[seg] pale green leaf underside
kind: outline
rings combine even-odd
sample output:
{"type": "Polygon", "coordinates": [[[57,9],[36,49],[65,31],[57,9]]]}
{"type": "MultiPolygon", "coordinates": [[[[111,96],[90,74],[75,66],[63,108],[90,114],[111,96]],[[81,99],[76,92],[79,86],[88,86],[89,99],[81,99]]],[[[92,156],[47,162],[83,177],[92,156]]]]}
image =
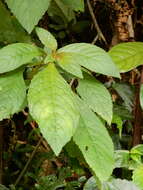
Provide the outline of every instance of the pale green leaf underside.
{"type": "Polygon", "coordinates": [[[82,72],[81,70],[81,66],[76,62],[75,61],[73,58],[73,55],[70,53],[58,53],[56,56],[57,62],[61,68],[70,73],[76,76],[76,77],[83,78],[82,72]]]}
{"type": "Polygon", "coordinates": [[[36,75],[33,79],[30,86],[28,95],[28,99],[30,112],[32,116],[37,122],[44,137],[48,142],[55,153],[57,155],[59,154],[63,146],[70,140],[74,133],[78,123],[79,118],[79,114],[77,110],[75,102],[75,98],[69,86],[66,82],[61,76],[53,64],[49,64],[48,67],[43,70],[36,75]]]}
{"type": "Polygon", "coordinates": [[[143,85],[142,83],[140,90],[140,104],[143,111],[143,85]]]}
{"type": "Polygon", "coordinates": [[[141,190],[131,181],[119,179],[114,179],[110,182],[105,182],[103,188],[103,190],[141,190]]]}
{"type": "Polygon", "coordinates": [[[84,0],[71,0],[73,1],[69,0],[62,0],[64,3],[65,4],[73,9],[73,10],[78,11],[84,11],[84,0]]]}
{"type": "Polygon", "coordinates": [[[54,36],[48,31],[42,28],[38,27],[36,28],[36,32],[40,40],[43,44],[44,45],[48,48],[50,48],[52,50],[56,50],[57,48],[57,42],[54,36]]]}
{"type": "Polygon", "coordinates": [[[48,8],[50,3],[50,0],[17,0],[6,0],[7,3],[9,8],[10,8],[12,12],[17,18],[24,28],[25,28],[30,34],[33,29],[35,25],[37,25],[38,22],[42,17],[48,8]]]}
{"type": "Polygon", "coordinates": [[[79,85],[77,89],[78,92],[84,101],[92,110],[98,114],[104,119],[109,123],[107,124],[111,124],[112,118],[112,110],[113,108],[111,96],[110,94],[103,84],[98,81],[92,77],[86,74],[84,78],[84,80],[80,80],[79,83],[79,85]]]}
{"type": "Polygon", "coordinates": [[[126,43],[122,43],[115,46],[109,51],[109,55],[110,55],[117,66],[122,73],[127,72],[137,67],[138,66],[143,64],[143,43],[141,42],[128,42],[126,43]]]}
{"type": "Polygon", "coordinates": [[[73,138],[75,142],[79,147],[82,152],[85,159],[89,165],[90,167],[95,173],[100,180],[103,181],[107,180],[108,178],[111,174],[114,167],[114,150],[112,141],[106,129],[98,117],[86,106],[84,102],[80,100],[80,102],[78,99],[78,103],[80,110],[80,118],[79,125],[75,133],[73,138]]]}
{"type": "Polygon", "coordinates": [[[28,63],[28,62],[32,61],[32,59],[36,57],[41,55],[42,54],[40,50],[35,46],[29,44],[23,43],[16,43],[14,44],[8,45],[0,49],[0,73],[2,73],[6,72],[11,71],[23,65],[28,63]]]}
{"type": "MultiPolygon", "coordinates": [[[[139,190],[139,188],[131,181],[119,179],[113,179],[113,180],[105,182],[103,182],[102,186],[102,190],[139,190]]],[[[86,183],[84,187],[84,190],[98,190],[97,185],[97,183],[94,177],[92,176],[86,183]]]]}
{"type": "Polygon", "coordinates": [[[58,50],[58,53],[65,53],[63,52],[69,53],[71,54],[74,61],[76,63],[92,71],[106,75],[117,77],[120,77],[119,72],[109,55],[102,49],[94,45],[86,43],[75,43],[66,46],[58,50]]]}
{"type": "Polygon", "coordinates": [[[95,176],[93,176],[89,178],[85,184],[83,190],[97,190],[97,183],[94,177],[95,176]]]}
{"type": "Polygon", "coordinates": [[[8,118],[14,114],[20,111],[24,102],[26,95],[26,87],[23,78],[23,73],[21,72],[17,72],[17,73],[12,72],[10,73],[5,75],[1,75],[0,78],[0,121],[4,119],[8,118]]]}
{"type": "Polygon", "coordinates": [[[137,169],[133,171],[133,181],[139,188],[140,186],[140,190],[143,190],[143,165],[140,165],[137,169]]]}

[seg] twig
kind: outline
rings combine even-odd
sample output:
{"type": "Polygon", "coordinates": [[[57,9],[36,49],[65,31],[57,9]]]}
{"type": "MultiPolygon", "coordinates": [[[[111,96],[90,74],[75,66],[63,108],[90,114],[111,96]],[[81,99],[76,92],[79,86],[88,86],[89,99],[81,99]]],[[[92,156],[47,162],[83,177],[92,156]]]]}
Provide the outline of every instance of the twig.
{"type": "Polygon", "coordinates": [[[95,30],[96,28],[99,39],[102,39],[105,43],[106,45],[107,43],[107,42],[99,26],[95,16],[91,5],[90,0],[87,0],[87,3],[89,10],[91,16],[94,24],[95,26],[95,30]]]}
{"type": "Polygon", "coordinates": [[[71,80],[69,85],[72,86],[75,80],[75,78],[71,78],[73,79],[71,80]]]}
{"type": "MultiPolygon", "coordinates": [[[[46,142],[43,138],[42,140],[42,143],[46,150],[49,151],[50,151],[50,149],[48,145],[47,140],[46,142]]],[[[32,128],[32,129],[36,129],[36,128],[33,122],[30,122],[30,124],[32,128]]],[[[38,132],[37,135],[40,139],[41,137],[41,136],[38,132]]]]}
{"type": "Polygon", "coordinates": [[[98,39],[98,35],[96,35],[91,44],[93,44],[94,45],[98,39]]]}
{"type": "Polygon", "coordinates": [[[135,35],[134,34],[133,24],[132,20],[132,16],[130,15],[128,16],[127,27],[128,25],[129,38],[130,38],[134,39],[135,35]]]}
{"type": "Polygon", "coordinates": [[[36,146],[28,160],[26,164],[18,177],[14,185],[15,186],[17,186],[23,176],[27,169],[35,154],[42,141],[43,138],[41,137],[39,140],[39,141],[36,146]]]}
{"type": "MultiPolygon", "coordinates": [[[[50,149],[48,145],[47,140],[46,142],[43,138],[42,140],[42,143],[46,150],[49,151],[50,151],[50,149]]],[[[31,125],[32,129],[36,129],[35,124],[34,122],[30,122],[29,124],[31,125]]],[[[23,110],[23,113],[27,118],[28,114],[28,113],[23,110]]],[[[37,133],[37,135],[40,139],[41,137],[41,135],[37,133]]]]}

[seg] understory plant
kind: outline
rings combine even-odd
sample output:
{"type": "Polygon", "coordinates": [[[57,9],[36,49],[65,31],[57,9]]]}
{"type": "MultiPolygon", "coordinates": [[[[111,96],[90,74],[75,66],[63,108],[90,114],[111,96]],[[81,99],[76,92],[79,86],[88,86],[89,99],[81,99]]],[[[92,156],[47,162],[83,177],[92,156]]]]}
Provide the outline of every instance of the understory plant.
{"type": "MultiPolygon", "coordinates": [[[[134,38],[134,34],[128,25],[135,14],[137,18],[133,20],[133,26],[136,40],[141,40],[142,7],[139,2],[121,1],[113,2],[74,0],[1,0],[0,5],[0,100],[0,183],[10,186],[9,188],[0,184],[0,190],[23,190],[27,189],[70,190],[78,189],[89,190],[143,190],[143,145],[132,147],[134,140],[134,135],[141,143],[141,134],[135,135],[134,127],[137,120],[143,118],[141,117],[143,106],[143,81],[141,80],[138,85],[138,79],[142,77],[143,72],[135,68],[143,64],[143,42],[127,42],[116,45],[110,49],[110,41],[114,39],[114,34],[117,33],[117,37],[122,41],[129,41],[131,36],[134,38]],[[107,52],[97,46],[86,43],[72,43],[81,41],[95,43],[110,50],[107,52]],[[139,108],[140,115],[135,120],[133,111],[139,108]],[[130,31],[133,35],[127,36],[130,31]],[[137,106],[133,103],[137,100],[137,106]],[[49,146],[46,144],[45,140],[48,142],[49,146]],[[37,25],[43,28],[38,27],[35,29],[37,25]]],[[[140,120],[140,124],[137,123],[137,128],[142,125],[140,120]]]]}
{"type": "MultiPolygon", "coordinates": [[[[79,148],[83,155],[91,171],[96,179],[98,188],[105,189],[105,182],[109,179],[116,164],[115,159],[114,148],[112,140],[108,133],[107,128],[110,128],[113,117],[113,105],[112,98],[109,91],[96,77],[100,74],[120,79],[120,72],[126,72],[141,64],[142,56],[138,56],[138,50],[142,51],[143,44],[139,42],[127,43],[120,44],[112,48],[108,53],[97,46],[86,43],[76,43],[70,44],[58,49],[58,45],[56,40],[53,35],[43,28],[36,27],[36,32],[42,44],[39,48],[35,44],[21,43],[16,43],[8,45],[0,49],[0,120],[7,119],[26,108],[29,108],[29,114],[38,125],[41,133],[57,156],[59,155],[65,145],[72,139],[79,148]],[[128,52],[123,51],[128,48],[128,52]]],[[[134,178],[138,175],[136,171],[134,178]]]]}
{"type": "Polygon", "coordinates": [[[78,145],[87,162],[92,170],[101,181],[106,180],[111,174],[114,167],[114,151],[112,141],[104,125],[103,119],[110,125],[112,120],[112,102],[111,95],[102,83],[92,77],[92,72],[94,72],[117,77],[120,77],[119,72],[109,55],[102,49],[94,45],[83,43],[79,43],[71,44],[57,50],[57,41],[49,32],[41,28],[36,28],[37,34],[44,46],[44,50],[32,44],[21,43],[17,43],[6,46],[0,50],[0,84],[1,88],[0,95],[1,99],[0,114],[0,121],[7,118],[27,107],[29,108],[29,113],[37,123],[43,136],[48,142],[55,154],[58,156],[65,144],[73,138],[74,142],[78,145]],[[74,82],[79,84],[74,87],[74,82]]]}

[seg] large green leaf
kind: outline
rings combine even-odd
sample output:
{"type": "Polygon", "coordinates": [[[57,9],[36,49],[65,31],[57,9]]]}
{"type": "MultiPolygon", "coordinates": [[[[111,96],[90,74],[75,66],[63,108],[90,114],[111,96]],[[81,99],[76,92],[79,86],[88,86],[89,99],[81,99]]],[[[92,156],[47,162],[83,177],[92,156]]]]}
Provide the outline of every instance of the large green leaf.
{"type": "Polygon", "coordinates": [[[66,82],[61,76],[58,72],[53,64],[49,64],[48,67],[43,70],[36,75],[32,80],[29,91],[28,95],[28,99],[30,112],[32,116],[37,122],[43,135],[50,145],[57,156],[59,154],[63,146],[70,140],[74,133],[78,123],[79,118],[79,114],[77,110],[75,102],[75,98],[70,88],[66,82]]]}
{"type": "Polygon", "coordinates": [[[110,124],[111,124],[112,118],[112,107],[113,109],[112,103],[112,99],[110,94],[103,84],[101,83],[97,80],[90,76],[86,74],[84,78],[84,80],[80,80],[79,82],[79,86],[78,86],[77,90],[80,95],[86,103],[92,110],[98,114],[110,124]]]}
{"type": "Polygon", "coordinates": [[[112,61],[109,55],[102,49],[94,45],[86,43],[76,43],[72,44],[65,46],[57,51],[59,52],[57,53],[70,53],[75,63],[79,64],[92,71],[103,74],[116,77],[120,77],[118,69],[116,67],[112,61]]]}
{"type": "Polygon", "coordinates": [[[57,61],[57,62],[61,68],[70,73],[76,76],[76,77],[83,78],[81,69],[80,65],[76,62],[75,61],[73,58],[73,55],[70,53],[60,53],[55,56],[57,61]]]}
{"type": "Polygon", "coordinates": [[[128,42],[126,43],[122,43],[115,46],[109,51],[109,55],[110,55],[117,66],[119,68],[120,72],[126,72],[131,70],[137,67],[138,66],[143,64],[143,43],[141,42],[128,42]]]}
{"type": "Polygon", "coordinates": [[[78,11],[82,11],[83,13],[84,9],[84,0],[71,0],[73,1],[69,0],[62,0],[64,3],[65,4],[73,9],[73,10],[78,11]]]}
{"type": "Polygon", "coordinates": [[[57,48],[57,42],[55,38],[51,33],[44,29],[39,27],[37,27],[36,30],[38,36],[40,40],[43,44],[44,45],[48,48],[50,48],[52,50],[56,50],[57,48]]]}
{"type": "Polygon", "coordinates": [[[83,101],[78,98],[77,102],[79,106],[80,112],[80,116],[79,125],[75,133],[73,138],[75,142],[79,147],[82,152],[85,159],[89,165],[90,167],[95,173],[100,180],[103,181],[107,180],[108,178],[111,174],[114,167],[114,150],[112,141],[106,129],[103,124],[97,116],[88,108],[83,101]]]}
{"type": "Polygon", "coordinates": [[[30,41],[30,36],[28,36],[28,35],[21,26],[16,19],[17,18],[14,18],[6,8],[2,2],[0,2],[0,19],[1,17],[0,22],[0,41],[3,42],[7,43],[22,42],[26,42],[30,41]]]}
{"type": "Polygon", "coordinates": [[[22,108],[22,106],[24,102],[26,95],[26,87],[23,78],[23,72],[19,72],[19,71],[17,72],[12,72],[5,75],[1,75],[0,78],[0,120],[2,120],[8,118],[14,114],[15,113],[19,112],[22,108]]]}
{"type": "Polygon", "coordinates": [[[8,6],[19,21],[26,30],[27,30],[30,34],[33,29],[36,24],[37,26],[38,21],[41,19],[45,12],[48,8],[50,3],[50,0],[18,0],[6,0],[8,6]]]}
{"type": "Polygon", "coordinates": [[[23,65],[28,63],[28,62],[32,61],[32,59],[38,56],[42,55],[42,52],[35,46],[29,44],[23,43],[16,43],[14,44],[8,45],[1,49],[0,50],[0,73],[2,73],[10,71],[15,69],[23,65]]]}
{"type": "Polygon", "coordinates": [[[133,180],[135,184],[139,187],[140,187],[140,190],[143,190],[143,164],[141,165],[137,168],[134,170],[133,175],[133,180]]]}

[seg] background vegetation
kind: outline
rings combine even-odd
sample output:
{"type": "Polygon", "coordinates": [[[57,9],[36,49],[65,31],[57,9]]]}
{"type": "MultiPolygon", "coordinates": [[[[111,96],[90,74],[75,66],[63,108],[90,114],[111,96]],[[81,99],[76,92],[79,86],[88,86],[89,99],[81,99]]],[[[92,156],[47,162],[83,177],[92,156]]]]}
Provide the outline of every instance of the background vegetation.
{"type": "Polygon", "coordinates": [[[0,190],[72,190],[76,189],[91,190],[143,190],[143,156],[142,133],[143,83],[143,6],[141,0],[61,0],[32,0],[0,0],[0,7],[0,129],[0,190]]]}

